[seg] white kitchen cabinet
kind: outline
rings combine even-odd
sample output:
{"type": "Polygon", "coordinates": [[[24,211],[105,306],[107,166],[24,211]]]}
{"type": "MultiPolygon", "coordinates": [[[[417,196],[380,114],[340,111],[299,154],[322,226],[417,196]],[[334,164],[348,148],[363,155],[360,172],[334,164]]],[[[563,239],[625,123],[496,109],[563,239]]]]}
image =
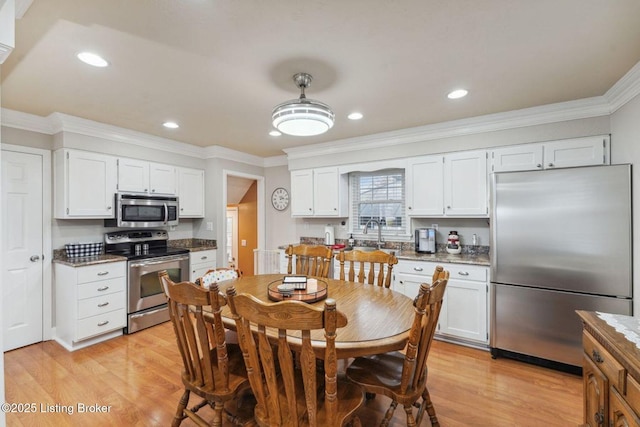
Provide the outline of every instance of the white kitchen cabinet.
{"type": "Polygon", "coordinates": [[[87,218],[113,218],[114,212],[115,194],[117,190],[117,158],[102,154],[70,149],[61,149],[54,152],[54,212],[55,218],[63,219],[72,218],[80,219],[87,218]]]}
{"type": "Polygon", "coordinates": [[[557,168],[599,165],[605,165],[610,163],[610,135],[602,135],[527,144],[497,148],[491,151],[492,169],[495,172],[537,170],[557,168]]]}
{"type": "Polygon", "coordinates": [[[125,158],[118,158],[118,191],[129,193],[137,193],[167,195],[176,195],[176,167],[169,165],[125,158]]]}
{"type": "Polygon", "coordinates": [[[446,216],[488,216],[487,153],[484,149],[477,151],[467,151],[444,155],[444,212],[446,216]]]}
{"type": "Polygon", "coordinates": [[[407,215],[415,217],[461,216],[470,217],[483,217],[488,215],[487,153],[484,149],[476,151],[466,151],[441,155],[419,157],[409,160],[406,172],[406,185],[407,215]]]}
{"type": "Polygon", "coordinates": [[[422,283],[431,284],[432,276],[436,266],[441,264],[450,274],[436,332],[439,337],[461,342],[484,346],[488,344],[488,267],[464,264],[441,263],[400,259],[394,271],[393,287],[395,291],[402,293],[411,298],[415,298],[422,283]]]}
{"type": "Polygon", "coordinates": [[[205,196],[204,183],[204,170],[178,167],[177,170],[177,185],[180,209],[179,218],[200,218],[204,217],[205,196]]]}
{"type": "Polygon", "coordinates": [[[197,251],[193,251],[189,253],[190,263],[190,281],[193,282],[198,278],[202,277],[208,270],[217,268],[217,259],[216,261],[217,250],[213,249],[211,250],[197,251]]]}
{"type": "Polygon", "coordinates": [[[449,337],[466,340],[485,345],[489,343],[488,330],[488,267],[460,264],[443,264],[444,268],[450,272],[450,276],[445,293],[443,304],[439,319],[438,333],[444,337],[449,337]]]}
{"type": "Polygon", "coordinates": [[[340,174],[337,167],[322,168],[292,171],[291,176],[291,215],[309,217],[343,217],[348,216],[348,176],[340,174]]]}
{"type": "Polygon", "coordinates": [[[58,263],[54,264],[54,271],[56,295],[56,321],[55,340],[68,350],[72,351],[81,348],[121,335],[126,324],[126,261],[107,263],[76,267],[58,263]]]}
{"type": "Polygon", "coordinates": [[[405,176],[406,182],[406,187],[405,191],[407,212],[409,216],[440,216],[444,213],[443,209],[444,203],[443,196],[444,180],[444,158],[441,154],[432,156],[416,157],[408,160],[405,176]]]}

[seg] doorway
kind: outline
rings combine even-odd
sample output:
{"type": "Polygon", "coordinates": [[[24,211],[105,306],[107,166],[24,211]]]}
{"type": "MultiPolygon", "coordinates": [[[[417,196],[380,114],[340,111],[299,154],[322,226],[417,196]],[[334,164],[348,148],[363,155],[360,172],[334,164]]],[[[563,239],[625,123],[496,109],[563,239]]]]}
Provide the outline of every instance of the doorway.
{"type": "Polygon", "coordinates": [[[238,249],[238,207],[227,207],[226,226],[226,259],[229,268],[237,269],[238,249]]]}
{"type": "Polygon", "coordinates": [[[230,256],[234,258],[236,268],[244,275],[254,275],[254,250],[260,248],[264,245],[264,177],[225,170],[223,174],[223,183],[224,191],[223,198],[225,213],[224,229],[222,233],[224,245],[222,249],[226,262],[230,256]],[[237,217],[227,215],[228,209],[237,212],[237,217]],[[235,238],[233,232],[233,227],[237,227],[235,238]]]}
{"type": "Polygon", "coordinates": [[[2,251],[3,263],[2,278],[3,352],[51,338],[52,313],[51,266],[51,227],[50,223],[51,211],[51,195],[50,186],[43,184],[51,182],[51,155],[49,151],[2,144],[2,187],[1,202],[3,214],[2,219],[2,251]]]}

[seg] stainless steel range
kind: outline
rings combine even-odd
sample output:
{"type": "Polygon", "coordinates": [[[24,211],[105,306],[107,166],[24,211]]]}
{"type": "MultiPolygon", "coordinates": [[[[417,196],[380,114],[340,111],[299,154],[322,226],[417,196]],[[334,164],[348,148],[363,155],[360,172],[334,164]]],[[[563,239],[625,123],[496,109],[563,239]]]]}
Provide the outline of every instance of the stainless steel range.
{"type": "Polygon", "coordinates": [[[172,248],[167,246],[168,234],[165,230],[128,230],[105,233],[105,253],[123,256],[128,259],[127,299],[128,312],[127,326],[123,332],[129,334],[140,330],[170,320],[165,296],[158,275],[159,271],[166,270],[174,282],[189,280],[189,262],[188,249],[172,248]]]}

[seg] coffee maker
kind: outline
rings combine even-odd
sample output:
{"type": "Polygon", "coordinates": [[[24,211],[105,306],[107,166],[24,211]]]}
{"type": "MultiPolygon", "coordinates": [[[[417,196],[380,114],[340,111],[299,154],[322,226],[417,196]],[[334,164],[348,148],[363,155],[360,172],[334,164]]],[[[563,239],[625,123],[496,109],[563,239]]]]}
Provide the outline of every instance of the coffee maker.
{"type": "Polygon", "coordinates": [[[415,230],[415,251],[418,253],[436,253],[436,230],[433,228],[419,228],[415,230]]]}

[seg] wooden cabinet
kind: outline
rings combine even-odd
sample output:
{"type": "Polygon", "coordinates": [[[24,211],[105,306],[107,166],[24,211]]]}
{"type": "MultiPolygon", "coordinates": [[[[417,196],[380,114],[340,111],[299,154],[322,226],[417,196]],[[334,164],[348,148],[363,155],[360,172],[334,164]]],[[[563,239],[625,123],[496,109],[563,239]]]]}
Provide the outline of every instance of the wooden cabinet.
{"type": "Polygon", "coordinates": [[[57,263],[54,266],[56,297],[56,304],[55,339],[64,347],[70,351],[88,346],[122,334],[122,330],[126,325],[126,261],[75,267],[57,263]]]}
{"type": "Polygon", "coordinates": [[[394,279],[393,284],[394,290],[413,298],[418,294],[419,287],[423,283],[431,283],[432,276],[436,266],[441,265],[450,272],[450,276],[444,298],[438,324],[437,335],[441,338],[451,339],[455,341],[468,342],[477,345],[487,345],[489,341],[488,332],[488,267],[475,265],[443,263],[407,260],[400,259],[394,271],[394,279]]]}
{"type": "Polygon", "coordinates": [[[114,212],[115,194],[117,190],[117,159],[111,156],[78,150],[61,149],[54,152],[54,212],[55,218],[63,219],[72,218],[80,219],[87,218],[113,218],[114,212]]]}
{"type": "Polygon", "coordinates": [[[640,351],[634,341],[629,341],[626,336],[637,337],[637,321],[630,316],[616,315],[606,315],[613,319],[616,327],[612,326],[596,312],[577,311],[578,316],[583,320],[583,380],[584,402],[584,425],[592,427],[621,426],[640,426],[640,351]],[[632,319],[630,328],[624,331],[625,319],[632,319]]]}
{"type": "Polygon", "coordinates": [[[337,167],[322,168],[292,171],[291,176],[291,215],[295,217],[343,217],[348,216],[348,176],[340,174],[337,167]]]}
{"type": "Polygon", "coordinates": [[[177,170],[177,194],[179,198],[180,211],[179,218],[202,218],[205,214],[204,210],[205,202],[205,197],[204,170],[178,167],[177,170]]]}
{"type": "Polygon", "coordinates": [[[208,270],[217,268],[217,262],[216,258],[217,254],[217,250],[213,249],[214,250],[194,251],[190,252],[189,256],[190,260],[190,281],[193,282],[198,278],[203,276],[208,270]]]}
{"type": "Polygon", "coordinates": [[[409,216],[418,217],[444,216],[483,217],[488,215],[487,154],[486,150],[476,150],[440,155],[419,157],[409,160],[406,171],[406,188],[407,212],[409,216]]]}
{"type": "Polygon", "coordinates": [[[605,165],[610,163],[610,139],[608,135],[577,138],[496,148],[491,152],[492,172],[519,171],[598,165],[605,165]]]}
{"type": "Polygon", "coordinates": [[[167,195],[172,195],[176,194],[176,167],[169,165],[133,159],[118,158],[118,191],[122,192],[167,195]]]}

